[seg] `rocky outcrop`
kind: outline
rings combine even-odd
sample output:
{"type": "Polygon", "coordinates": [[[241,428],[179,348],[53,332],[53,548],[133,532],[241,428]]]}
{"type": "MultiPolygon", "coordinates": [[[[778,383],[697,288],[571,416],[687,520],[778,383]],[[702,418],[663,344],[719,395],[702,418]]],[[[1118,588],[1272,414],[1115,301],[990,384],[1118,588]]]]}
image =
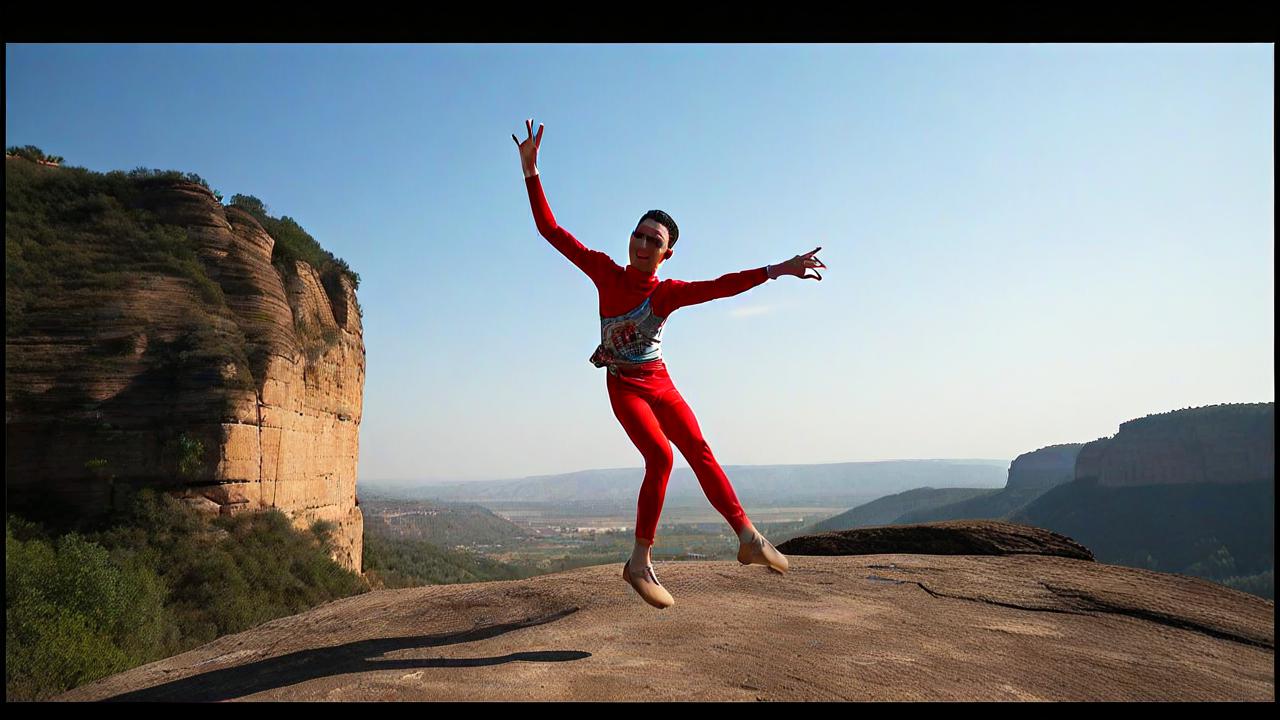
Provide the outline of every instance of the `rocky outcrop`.
{"type": "Polygon", "coordinates": [[[1268,479],[1275,482],[1275,445],[1274,403],[1216,405],[1169,412],[1124,422],[1116,435],[1086,443],[1077,456],[1074,479],[1092,481],[1104,486],[1127,486],[1205,483],[1250,483],[1268,479]]]}
{"type": "Polygon", "coordinates": [[[1009,468],[1007,488],[1036,488],[1045,489],[1073,480],[1076,457],[1084,443],[1072,443],[1047,446],[1028,453],[1021,454],[1012,461],[1009,468]]]}
{"type": "Polygon", "coordinates": [[[901,553],[940,555],[1001,555],[1028,554],[1051,555],[1093,561],[1093,555],[1087,548],[1067,537],[1036,527],[992,520],[956,520],[910,525],[894,525],[858,528],[797,537],[776,545],[786,555],[820,556],[901,553]]]}
{"type": "Polygon", "coordinates": [[[345,598],[77,688],[57,700],[208,701],[558,700],[583,701],[877,700],[1274,701],[1274,602],[1198,579],[1049,555],[942,555],[884,554],[847,557],[793,556],[787,574],[729,561],[657,562],[656,573],[676,599],[676,606],[658,611],[643,602],[620,576],[622,561],[522,580],[377,591],[345,598]]]}
{"type": "Polygon", "coordinates": [[[185,277],[143,268],[125,287],[70,308],[59,318],[44,318],[18,336],[6,338],[6,478],[10,503],[31,504],[56,498],[88,514],[109,508],[121,484],[159,487],[224,513],[278,507],[300,527],[324,520],[337,524],[335,560],[358,572],[361,566],[362,515],[356,505],[356,472],[365,365],[361,322],[353,286],[345,274],[324,278],[303,261],[281,269],[272,264],[273,239],[248,212],[222,205],[198,183],[174,182],[153,187],[140,200],[161,222],[181,227],[195,244],[205,273],[216,285],[205,288],[185,277]]]}

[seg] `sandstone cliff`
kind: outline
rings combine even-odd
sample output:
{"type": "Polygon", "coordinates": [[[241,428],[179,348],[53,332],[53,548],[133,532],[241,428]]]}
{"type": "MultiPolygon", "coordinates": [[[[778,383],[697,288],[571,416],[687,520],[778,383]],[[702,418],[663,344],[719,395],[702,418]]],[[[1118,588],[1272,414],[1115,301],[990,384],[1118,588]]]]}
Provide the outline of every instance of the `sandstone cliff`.
{"type": "MultiPolygon", "coordinates": [[[[359,573],[361,564],[362,518],[356,503],[356,472],[365,362],[360,315],[351,279],[339,274],[323,278],[306,262],[272,265],[273,239],[247,211],[221,205],[207,188],[189,181],[152,184],[134,200],[155,220],[186,233],[212,286],[145,264],[136,265],[114,291],[69,293],[55,312],[31,313],[18,333],[6,336],[6,482],[11,508],[60,501],[85,514],[109,508],[121,485],[162,487],[211,511],[226,513],[274,507],[286,512],[300,527],[322,519],[337,524],[335,560],[359,573]],[[178,455],[194,446],[203,449],[180,465],[178,455]]],[[[121,249],[87,235],[82,250],[90,257],[109,257],[121,249]]]]}
{"type": "Polygon", "coordinates": [[[1072,443],[1047,446],[1034,451],[1022,454],[1015,458],[1010,465],[1006,488],[1041,488],[1045,489],[1073,480],[1076,457],[1084,443],[1072,443]]]}
{"type": "Polygon", "coordinates": [[[1269,479],[1275,481],[1275,446],[1274,403],[1228,404],[1186,409],[1153,415],[1121,423],[1117,435],[1085,444],[1077,456],[1074,480],[1096,480],[1101,486],[1125,486],[1204,483],[1250,483],[1269,479]]]}

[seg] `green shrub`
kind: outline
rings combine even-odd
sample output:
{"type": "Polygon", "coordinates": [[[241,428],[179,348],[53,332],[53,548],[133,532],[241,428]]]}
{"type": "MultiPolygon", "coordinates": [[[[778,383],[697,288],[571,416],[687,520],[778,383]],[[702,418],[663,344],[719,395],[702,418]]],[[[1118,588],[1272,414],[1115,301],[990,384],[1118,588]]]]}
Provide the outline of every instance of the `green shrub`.
{"type": "Polygon", "coordinates": [[[1222,584],[1237,590],[1260,596],[1274,601],[1274,572],[1272,568],[1264,572],[1248,576],[1233,576],[1217,581],[1222,584]]]}
{"type": "Polygon", "coordinates": [[[11,520],[6,531],[6,686],[8,699],[42,699],[82,684],[129,668],[160,656],[175,634],[172,617],[163,606],[166,590],[155,571],[126,553],[113,558],[106,548],[74,533],[60,537],[53,543],[37,538],[24,541],[15,537],[11,520]]]}
{"type": "Polygon", "coordinates": [[[39,147],[30,145],[24,146],[9,146],[6,151],[6,155],[13,155],[34,161],[42,161],[60,163],[63,161],[63,157],[46,155],[39,147]]]}
{"type": "Polygon", "coordinates": [[[539,574],[534,568],[515,566],[477,555],[439,547],[427,541],[394,537],[377,531],[377,520],[366,526],[363,538],[363,555],[362,568],[377,587],[400,588],[437,584],[470,583],[524,578],[539,574]]]}
{"type": "Polygon", "coordinates": [[[176,472],[182,478],[191,479],[198,476],[203,464],[204,446],[201,440],[191,437],[185,432],[169,440],[164,447],[165,456],[176,472]]]}
{"type": "Polygon", "coordinates": [[[37,699],[53,696],[85,682],[192,649],[226,634],[239,632],[277,618],[302,612],[322,603],[369,590],[365,580],[330,560],[332,523],[314,523],[309,531],[299,532],[278,509],[210,519],[164,493],[144,489],[124,492],[119,509],[83,535],[68,534],[53,539],[47,529],[12,515],[8,517],[6,542],[7,692],[9,699],[37,699]]]}
{"type": "Polygon", "coordinates": [[[184,173],[176,170],[149,169],[144,167],[138,167],[127,173],[127,177],[143,186],[168,183],[177,181],[194,183],[212,191],[208,183],[200,176],[193,172],[184,173]]]}

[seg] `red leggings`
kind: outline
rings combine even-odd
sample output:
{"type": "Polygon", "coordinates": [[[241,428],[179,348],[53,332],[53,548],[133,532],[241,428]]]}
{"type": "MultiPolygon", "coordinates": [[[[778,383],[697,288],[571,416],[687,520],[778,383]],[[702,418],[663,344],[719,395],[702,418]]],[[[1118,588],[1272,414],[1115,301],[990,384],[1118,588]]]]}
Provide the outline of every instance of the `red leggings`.
{"type": "Polygon", "coordinates": [[[747,524],[748,519],[729,481],[703,436],[693,412],[673,384],[662,360],[657,360],[627,371],[628,375],[614,375],[606,371],[608,392],[615,415],[645,460],[645,476],[639,493],[635,536],[642,544],[653,545],[667,485],[673,464],[672,443],[678,448],[691,467],[713,507],[726,519],[738,535],[747,524]]]}

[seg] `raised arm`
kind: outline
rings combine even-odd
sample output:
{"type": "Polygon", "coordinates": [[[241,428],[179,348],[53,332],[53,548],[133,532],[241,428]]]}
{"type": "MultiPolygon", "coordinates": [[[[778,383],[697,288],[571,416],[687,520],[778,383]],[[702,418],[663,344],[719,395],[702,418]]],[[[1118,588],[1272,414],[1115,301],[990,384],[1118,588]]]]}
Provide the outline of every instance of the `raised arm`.
{"type": "Polygon", "coordinates": [[[536,163],[536,156],[543,132],[542,124],[535,138],[532,132],[531,120],[527,120],[529,138],[522,144],[512,135],[518,146],[532,210],[538,231],[544,238],[597,284],[618,266],[606,253],[587,248],[572,235],[557,224],[545,197],[536,163]]]}
{"type": "Polygon", "coordinates": [[[678,308],[739,294],[765,282],[786,275],[792,275],[803,278],[822,280],[816,268],[827,266],[815,256],[820,247],[779,264],[727,274],[714,280],[691,282],[676,280],[664,281],[661,292],[655,292],[653,303],[654,312],[662,318],[678,308]],[[808,275],[808,269],[813,269],[815,275],[808,275]]]}
{"type": "Polygon", "coordinates": [[[665,281],[663,290],[653,301],[654,312],[662,318],[679,308],[739,294],[771,279],[766,266],[753,269],[726,274],[714,280],[689,282],[678,280],[665,281]]]}

